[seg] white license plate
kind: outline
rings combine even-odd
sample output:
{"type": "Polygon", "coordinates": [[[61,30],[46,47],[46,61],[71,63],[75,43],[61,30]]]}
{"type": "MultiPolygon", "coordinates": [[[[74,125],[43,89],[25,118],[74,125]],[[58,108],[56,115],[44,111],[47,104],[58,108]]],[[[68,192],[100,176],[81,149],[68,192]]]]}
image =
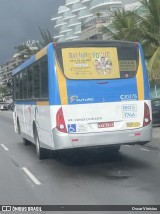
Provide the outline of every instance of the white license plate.
{"type": "Polygon", "coordinates": [[[98,123],[98,128],[107,128],[114,127],[114,122],[100,122],[102,123],[98,123]]]}

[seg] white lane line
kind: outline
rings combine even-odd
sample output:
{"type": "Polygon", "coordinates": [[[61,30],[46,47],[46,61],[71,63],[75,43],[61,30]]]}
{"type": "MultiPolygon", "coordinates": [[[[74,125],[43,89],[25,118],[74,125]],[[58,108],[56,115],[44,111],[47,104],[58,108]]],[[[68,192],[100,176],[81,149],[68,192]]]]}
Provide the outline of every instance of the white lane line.
{"type": "Polygon", "coordinates": [[[41,182],[29,171],[26,167],[22,167],[22,168],[24,171],[33,182],[37,185],[41,185],[41,182]]]}
{"type": "Polygon", "coordinates": [[[129,145],[123,145],[126,147],[132,147],[129,145]]]}
{"type": "Polygon", "coordinates": [[[7,151],[9,150],[4,144],[0,144],[6,152],[7,151]]]}
{"type": "Polygon", "coordinates": [[[139,149],[145,151],[150,152],[150,150],[142,148],[139,149]]]}

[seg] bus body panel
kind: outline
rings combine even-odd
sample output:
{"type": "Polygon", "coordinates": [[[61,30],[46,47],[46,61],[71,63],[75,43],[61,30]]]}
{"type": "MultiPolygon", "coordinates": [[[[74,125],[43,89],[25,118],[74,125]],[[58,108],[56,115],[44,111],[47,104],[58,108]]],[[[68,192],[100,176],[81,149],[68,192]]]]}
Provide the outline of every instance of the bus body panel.
{"type": "Polygon", "coordinates": [[[140,102],[133,101],[131,102],[126,102],[102,103],[92,104],[74,105],[70,105],[64,106],[62,107],[65,120],[68,132],[71,133],[74,128],[75,125],[75,131],[73,130],[73,132],[81,133],[92,132],[114,131],[130,129],[139,128],[143,126],[144,111],[144,101],[138,101],[140,102]],[[135,123],[132,126],[131,123],[135,123]],[[104,122],[104,127],[103,125],[104,122]],[[108,127],[107,125],[108,122],[108,127]],[[84,128],[83,126],[84,123],[84,128]]]}
{"type": "Polygon", "coordinates": [[[53,134],[55,149],[61,149],[88,146],[100,146],[116,144],[129,144],[146,142],[151,140],[151,125],[143,128],[144,108],[144,102],[150,107],[150,101],[146,100],[147,101],[129,102],[125,102],[117,103],[90,104],[74,105],[70,105],[55,107],[51,108],[51,114],[55,115],[55,111],[57,112],[62,107],[63,112],[67,129],[67,133],[62,133],[57,130],[56,125],[56,119],[51,121],[53,121],[53,134]],[[127,111],[123,111],[123,107],[133,106],[136,107],[129,117],[131,110],[127,111]],[[124,118],[125,114],[127,113],[127,118],[124,118]],[[97,110],[100,109],[100,111],[97,110]]]}
{"type": "MultiPolygon", "coordinates": [[[[20,125],[21,133],[23,137],[33,142],[34,143],[33,127],[33,123],[35,123],[37,130],[39,139],[42,145],[42,147],[47,148],[54,149],[54,145],[52,135],[50,115],[50,106],[45,102],[27,102],[23,103],[17,102],[15,106],[15,110],[16,114],[14,112],[14,120],[15,122],[18,118],[20,125]]],[[[15,127],[16,133],[17,131],[17,127],[15,127]]]]}
{"type": "MultiPolygon", "coordinates": [[[[55,148],[62,148],[79,146],[81,147],[86,146],[92,146],[110,144],[118,144],[138,142],[149,141],[151,140],[151,124],[147,127],[143,128],[144,116],[144,107],[146,103],[150,110],[151,106],[149,92],[149,86],[146,69],[143,57],[143,52],[141,47],[139,44],[139,63],[136,77],[127,79],[107,80],[71,80],[64,77],[60,79],[64,81],[59,81],[60,98],[66,127],[67,129],[67,134],[61,133],[54,128],[55,148]],[[62,145],[59,140],[59,134],[62,139],[62,145]],[[121,140],[116,136],[121,135],[121,140]]],[[[55,61],[57,74],[62,71],[59,65],[55,61]]],[[[150,112],[150,119],[152,119],[151,110],[150,112]]]]}
{"type": "MultiPolygon", "coordinates": [[[[150,120],[152,120],[150,99],[149,92],[149,86],[145,63],[142,49],[140,45],[138,45],[139,51],[139,62],[136,76],[131,78],[94,80],[74,80],[66,78],[62,70],[58,61],[54,45],[49,43],[47,50],[48,68],[48,77],[49,99],[46,101],[41,100],[24,102],[18,101],[16,102],[14,114],[15,129],[17,132],[17,117],[19,120],[22,131],[22,136],[30,140],[34,143],[33,126],[34,122],[36,125],[39,139],[42,147],[55,150],[62,149],[84,147],[102,146],[143,143],[151,140],[152,134],[152,127],[151,122],[146,126],[144,128],[144,107],[146,103],[150,111],[150,120]],[[66,132],[62,132],[57,129],[57,114],[60,109],[62,110],[66,128],[66,132]]],[[[15,75],[19,70],[13,73],[15,75]]]]}
{"type": "Polygon", "coordinates": [[[144,127],[137,130],[128,130],[122,131],[106,132],[94,133],[78,134],[74,134],[70,135],[70,139],[68,135],[68,134],[61,133],[56,130],[57,129],[53,130],[55,146],[55,149],[64,149],[77,148],[82,147],[80,148],[87,147],[97,147],[101,146],[105,147],[106,146],[119,145],[123,145],[128,144],[126,145],[139,144],[143,144],[148,142],[151,141],[152,137],[152,125],[148,126],[144,127]]]}
{"type": "Polygon", "coordinates": [[[136,78],[132,78],[127,80],[126,79],[122,79],[114,81],[115,80],[87,80],[83,81],[67,80],[66,82],[67,86],[68,100],[68,104],[70,105],[76,104],[97,103],[119,102],[123,101],[138,100],[138,96],[136,84],[136,78]],[[129,86],[133,85],[133,87],[129,86]]]}
{"type": "MultiPolygon", "coordinates": [[[[138,45],[139,47],[140,57],[142,65],[142,73],[143,77],[144,91],[144,100],[149,100],[151,99],[150,94],[150,89],[148,76],[146,64],[143,51],[142,47],[139,43],[138,45]]],[[[142,87],[141,85],[140,87],[142,87]]]]}

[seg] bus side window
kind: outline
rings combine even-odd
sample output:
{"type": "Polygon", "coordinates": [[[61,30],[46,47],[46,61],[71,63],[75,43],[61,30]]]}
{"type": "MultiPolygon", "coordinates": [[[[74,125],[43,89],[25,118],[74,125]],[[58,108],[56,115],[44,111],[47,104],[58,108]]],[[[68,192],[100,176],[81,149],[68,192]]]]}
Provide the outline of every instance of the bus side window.
{"type": "Polygon", "coordinates": [[[15,95],[16,99],[19,99],[19,75],[18,73],[15,77],[15,95]]]}
{"type": "Polygon", "coordinates": [[[37,61],[33,66],[33,70],[34,80],[34,98],[40,98],[40,71],[39,66],[37,61]]]}
{"type": "Polygon", "coordinates": [[[40,62],[41,78],[41,98],[48,98],[48,70],[47,57],[43,57],[45,58],[42,58],[40,62]]]}
{"type": "Polygon", "coordinates": [[[29,68],[28,69],[28,98],[31,99],[33,98],[33,71],[31,67],[29,68]]]}
{"type": "Polygon", "coordinates": [[[22,71],[19,75],[19,99],[22,99],[22,71]]]}
{"type": "Polygon", "coordinates": [[[24,70],[23,73],[23,99],[27,99],[27,70],[24,70]]]}

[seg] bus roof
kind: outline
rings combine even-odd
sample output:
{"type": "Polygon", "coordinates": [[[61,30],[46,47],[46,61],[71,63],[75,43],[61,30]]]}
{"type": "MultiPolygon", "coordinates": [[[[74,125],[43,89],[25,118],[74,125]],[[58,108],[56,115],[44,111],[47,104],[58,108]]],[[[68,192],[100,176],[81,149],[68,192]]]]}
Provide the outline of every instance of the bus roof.
{"type": "Polygon", "coordinates": [[[75,47],[80,47],[84,45],[86,46],[84,47],[90,47],[94,45],[99,46],[97,45],[101,44],[101,46],[105,44],[111,47],[112,47],[116,44],[117,48],[118,46],[129,47],[138,46],[138,43],[136,42],[123,41],[115,40],[108,40],[110,41],[102,40],[77,40],[75,41],[56,42],[52,43],[49,44],[37,53],[34,55],[30,57],[30,58],[20,65],[15,69],[13,70],[12,75],[13,76],[17,73],[18,73],[22,70],[36,61],[47,54],[47,48],[48,46],[53,44],[56,48],[56,46],[60,48],[63,47],[72,47],[77,46],[75,47]]]}
{"type": "Polygon", "coordinates": [[[97,45],[96,46],[100,44],[101,46],[106,45],[111,46],[109,47],[114,47],[116,44],[117,48],[118,46],[129,47],[138,46],[138,42],[123,41],[115,40],[107,40],[109,41],[105,40],[76,40],[74,41],[57,42],[54,42],[53,44],[58,47],[58,46],[61,47],[68,47],[76,45],[76,47],[84,45],[88,47],[93,47],[93,45],[97,45]]]}

